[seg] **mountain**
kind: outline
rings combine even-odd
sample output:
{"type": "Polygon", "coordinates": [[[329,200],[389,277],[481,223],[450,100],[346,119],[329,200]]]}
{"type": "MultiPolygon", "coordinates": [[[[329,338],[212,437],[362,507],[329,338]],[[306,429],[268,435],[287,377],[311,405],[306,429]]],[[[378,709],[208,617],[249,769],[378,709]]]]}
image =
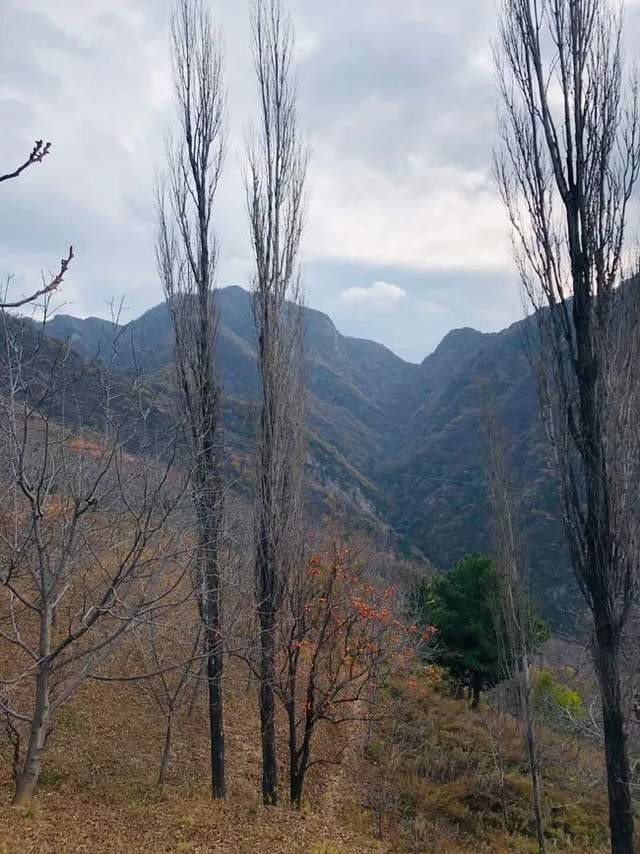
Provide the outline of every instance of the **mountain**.
{"type": "Polygon", "coordinates": [[[533,592],[544,604],[548,616],[567,619],[563,611],[579,603],[579,595],[572,575],[562,532],[553,474],[547,461],[547,447],[538,413],[537,391],[526,353],[526,345],[533,320],[528,318],[499,333],[485,334],[469,329],[453,330],[421,365],[417,393],[407,418],[404,440],[392,465],[380,469],[376,480],[395,496],[392,523],[405,540],[418,546],[437,566],[450,567],[468,552],[491,550],[492,523],[486,488],[486,442],[481,418],[488,403],[498,415],[509,438],[510,462],[513,472],[533,592]]]}
{"type": "MultiPolygon", "coordinates": [[[[358,518],[386,536],[390,511],[389,497],[370,479],[371,464],[387,447],[386,419],[399,388],[417,370],[380,344],[342,336],[328,317],[319,311],[306,309],[306,338],[309,405],[309,459],[318,503],[329,494],[336,497],[347,512],[357,511],[358,518]]],[[[119,370],[140,369],[158,381],[166,381],[172,369],[173,349],[172,331],[166,304],[160,304],[129,323],[121,325],[96,318],[81,319],[61,314],[48,321],[47,330],[50,337],[69,341],[77,353],[87,361],[97,358],[110,362],[119,370]]],[[[217,362],[225,388],[226,404],[225,420],[230,443],[236,450],[247,451],[251,432],[250,400],[254,399],[258,388],[253,321],[249,294],[238,286],[218,290],[220,317],[217,362]]]]}
{"type": "MultiPolygon", "coordinates": [[[[547,467],[542,432],[537,413],[536,391],[524,348],[532,319],[524,320],[499,333],[485,334],[469,328],[453,330],[419,366],[405,362],[381,344],[340,334],[327,314],[306,308],[306,343],[309,404],[309,461],[316,501],[321,502],[331,493],[374,530],[394,538],[399,548],[422,556],[445,570],[469,551],[491,548],[491,516],[486,497],[483,435],[480,419],[484,399],[493,400],[511,440],[512,462],[518,483],[525,539],[528,549],[533,590],[553,618],[578,599],[560,529],[553,479],[547,467]]],[[[95,318],[80,319],[59,314],[48,323],[48,334],[57,339],[69,339],[83,359],[103,358],[124,371],[139,365],[164,382],[170,374],[172,359],[172,330],[164,303],[123,326],[95,318]]],[[[220,317],[218,363],[227,395],[227,424],[231,445],[246,451],[250,440],[250,403],[257,389],[254,334],[249,293],[237,286],[218,290],[220,317]]]]}

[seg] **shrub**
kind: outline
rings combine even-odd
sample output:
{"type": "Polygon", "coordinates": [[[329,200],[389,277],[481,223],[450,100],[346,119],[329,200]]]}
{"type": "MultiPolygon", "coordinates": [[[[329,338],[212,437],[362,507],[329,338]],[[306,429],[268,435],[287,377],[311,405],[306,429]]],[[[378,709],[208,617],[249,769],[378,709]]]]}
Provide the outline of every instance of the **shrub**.
{"type": "Polygon", "coordinates": [[[555,727],[574,730],[586,714],[582,698],[577,691],[555,679],[551,671],[542,669],[537,676],[534,689],[534,702],[538,710],[549,724],[555,727]]]}

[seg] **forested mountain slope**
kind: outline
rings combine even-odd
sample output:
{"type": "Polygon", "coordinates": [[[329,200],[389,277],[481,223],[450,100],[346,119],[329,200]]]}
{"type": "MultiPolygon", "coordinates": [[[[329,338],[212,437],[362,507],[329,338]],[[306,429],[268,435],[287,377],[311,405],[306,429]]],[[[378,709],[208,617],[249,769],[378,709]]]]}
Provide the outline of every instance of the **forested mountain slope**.
{"type": "MultiPolygon", "coordinates": [[[[485,487],[484,444],[481,420],[483,401],[492,401],[511,439],[512,456],[529,554],[533,588],[553,615],[577,600],[561,535],[553,481],[547,467],[543,437],[537,413],[536,391],[525,351],[526,333],[531,320],[524,320],[499,333],[485,334],[472,329],[454,329],[421,365],[408,364],[379,343],[342,336],[326,314],[306,308],[310,446],[309,462],[318,499],[335,492],[343,504],[406,550],[420,553],[444,570],[469,551],[491,548],[491,525],[485,487]]],[[[55,316],[47,325],[50,336],[68,340],[85,360],[100,356],[125,371],[140,365],[163,383],[171,371],[172,335],[166,307],[163,303],[122,327],[94,318],[82,320],[64,315],[55,316]]],[[[246,451],[250,438],[251,402],[257,387],[250,295],[238,286],[218,290],[221,317],[218,362],[228,397],[227,416],[230,444],[246,451]]]]}

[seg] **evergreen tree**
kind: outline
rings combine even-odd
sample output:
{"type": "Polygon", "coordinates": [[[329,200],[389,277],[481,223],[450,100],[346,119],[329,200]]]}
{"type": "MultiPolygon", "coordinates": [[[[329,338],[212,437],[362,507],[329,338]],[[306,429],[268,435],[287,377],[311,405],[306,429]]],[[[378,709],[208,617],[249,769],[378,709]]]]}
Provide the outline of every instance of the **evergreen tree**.
{"type": "MultiPolygon", "coordinates": [[[[432,625],[437,628],[432,653],[460,684],[468,686],[472,695],[474,708],[478,706],[481,692],[502,680],[506,676],[503,636],[499,623],[497,603],[499,581],[494,563],[489,557],[472,553],[458,563],[450,572],[437,575],[420,583],[412,596],[414,619],[422,626],[432,625]]],[[[539,617],[532,613],[538,646],[548,635],[548,629],[539,617]]]]}

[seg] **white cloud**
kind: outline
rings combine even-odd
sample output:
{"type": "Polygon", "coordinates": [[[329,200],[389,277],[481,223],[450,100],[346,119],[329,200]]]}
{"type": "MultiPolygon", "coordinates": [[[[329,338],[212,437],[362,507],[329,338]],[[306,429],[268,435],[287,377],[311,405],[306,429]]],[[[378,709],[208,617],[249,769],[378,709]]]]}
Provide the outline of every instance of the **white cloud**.
{"type": "Polygon", "coordinates": [[[386,306],[396,304],[406,298],[406,291],[402,288],[395,284],[382,281],[376,281],[367,287],[349,287],[340,294],[339,298],[340,302],[344,303],[371,306],[375,307],[386,306]]]}
{"type": "Polygon", "coordinates": [[[412,179],[405,186],[383,171],[377,171],[362,162],[337,163],[334,157],[331,167],[323,152],[315,152],[316,160],[313,177],[313,194],[305,246],[308,258],[321,258],[329,245],[333,256],[347,260],[388,265],[420,267],[424,269],[450,269],[469,270],[510,269],[512,264],[508,238],[508,225],[503,207],[488,174],[489,168],[483,173],[453,167],[429,168],[416,156],[411,159],[412,179]]]}

